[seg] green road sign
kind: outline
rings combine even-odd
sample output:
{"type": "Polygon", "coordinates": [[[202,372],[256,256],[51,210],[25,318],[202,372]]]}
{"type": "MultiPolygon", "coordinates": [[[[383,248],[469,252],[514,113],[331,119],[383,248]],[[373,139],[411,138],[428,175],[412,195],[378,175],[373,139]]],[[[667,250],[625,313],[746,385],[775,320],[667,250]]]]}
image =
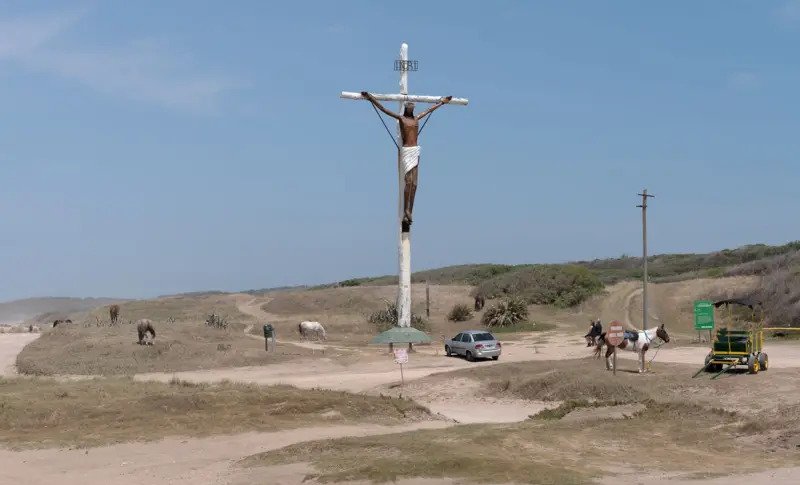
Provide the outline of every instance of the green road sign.
{"type": "Polygon", "coordinates": [[[694,304],[695,330],[710,330],[714,328],[714,308],[711,301],[703,300],[693,302],[694,304]]]}

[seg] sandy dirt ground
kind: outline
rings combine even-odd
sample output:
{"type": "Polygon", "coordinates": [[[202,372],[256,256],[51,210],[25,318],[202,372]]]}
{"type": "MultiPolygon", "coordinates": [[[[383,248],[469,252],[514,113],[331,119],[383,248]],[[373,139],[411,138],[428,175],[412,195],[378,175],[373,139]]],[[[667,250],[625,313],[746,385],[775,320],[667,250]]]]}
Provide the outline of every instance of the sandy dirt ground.
{"type": "Polygon", "coordinates": [[[681,478],[676,474],[650,475],[646,473],[640,474],[620,475],[602,479],[598,482],[603,485],[698,485],[754,485],[758,484],[783,485],[793,485],[800,482],[800,467],[789,467],[748,474],[710,478],[687,479],[681,478]]]}
{"type": "Polygon", "coordinates": [[[0,334],[0,376],[12,376],[17,374],[15,361],[17,356],[25,346],[39,337],[40,333],[11,333],[7,334],[0,334]]]}
{"type": "MultiPolygon", "coordinates": [[[[404,426],[382,426],[376,425],[313,427],[269,433],[252,433],[196,439],[172,438],[153,443],[131,443],[88,449],[39,450],[18,452],[0,450],[0,484],[49,485],[55,483],[62,485],[181,485],[230,484],[230,468],[237,460],[254,453],[273,450],[296,443],[319,439],[384,434],[423,429],[441,428],[450,425],[444,421],[430,421],[404,426]]],[[[288,483],[300,483],[295,476],[288,483]]],[[[261,483],[278,483],[262,479],[261,483]]]]}
{"type": "MultiPolygon", "coordinates": [[[[403,394],[428,407],[442,419],[400,427],[389,427],[376,425],[313,427],[270,433],[252,433],[196,439],[172,438],[153,443],[130,443],[91,449],[11,451],[0,450],[0,483],[84,485],[214,484],[249,485],[256,483],[285,484],[302,483],[310,468],[303,464],[244,470],[235,466],[236,461],[246,456],[296,443],[327,438],[387,433],[424,428],[438,428],[460,423],[513,423],[554,404],[483,396],[476,388],[477,383],[468,379],[452,378],[432,387],[417,381],[425,377],[477,366],[492,366],[507,362],[542,361],[588,358],[593,352],[583,344],[582,333],[562,329],[554,331],[531,333],[505,342],[500,362],[489,361],[470,363],[462,359],[444,357],[441,343],[417,347],[404,369],[405,385],[400,387],[400,369],[383,347],[347,346],[347,358],[318,355],[313,358],[261,367],[249,367],[168,373],[138,374],[135,379],[167,381],[173,377],[198,382],[212,382],[224,379],[262,384],[286,384],[304,388],[319,388],[375,394],[403,394]]],[[[602,303],[598,313],[604,322],[617,318],[636,322],[633,310],[640,292],[634,282],[616,286],[602,303]]],[[[786,468],[751,475],[697,480],[691,484],[800,483],[800,468],[786,468]]],[[[647,355],[659,361],[701,365],[709,349],[704,346],[681,346],[669,344],[647,355]]],[[[12,375],[15,356],[36,334],[0,334],[0,367],[4,375],[12,375]]],[[[772,368],[800,368],[800,344],[768,342],[767,347],[772,368]]],[[[621,475],[601,482],[626,484],[653,483],[691,483],[677,480],[680,473],[673,475],[621,475]]],[[[242,295],[237,302],[241,312],[268,322],[272,316],[262,310],[265,300],[242,295]]],[[[415,479],[397,482],[407,484],[449,485],[460,481],[415,479]]],[[[620,368],[636,369],[635,354],[622,351],[620,368]]],[[[332,345],[281,339],[281,344],[311,346],[322,351],[332,345]]],[[[656,320],[666,312],[658,311],[651,315],[656,320]]],[[[602,361],[589,361],[600,366],[602,361]]]]}

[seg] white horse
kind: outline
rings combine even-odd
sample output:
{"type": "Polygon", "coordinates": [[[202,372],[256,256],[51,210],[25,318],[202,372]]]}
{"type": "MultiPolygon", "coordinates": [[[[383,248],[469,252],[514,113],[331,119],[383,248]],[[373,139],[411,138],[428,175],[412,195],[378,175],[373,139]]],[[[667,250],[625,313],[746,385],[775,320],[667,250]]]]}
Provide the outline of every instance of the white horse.
{"type": "MultiPolygon", "coordinates": [[[[617,348],[621,350],[627,350],[639,353],[639,373],[645,372],[645,354],[657,338],[665,343],[669,342],[670,338],[663,325],[651,328],[645,331],[631,332],[626,331],[626,337],[617,348]]],[[[613,370],[612,358],[614,347],[607,344],[605,340],[606,333],[603,331],[598,340],[594,352],[596,357],[600,358],[603,345],[607,347],[605,357],[607,370],[613,370]]]]}
{"type": "Polygon", "coordinates": [[[316,336],[317,339],[326,340],[326,333],[325,329],[321,323],[317,322],[308,321],[304,321],[299,324],[298,329],[301,339],[308,339],[312,335],[316,336]]]}

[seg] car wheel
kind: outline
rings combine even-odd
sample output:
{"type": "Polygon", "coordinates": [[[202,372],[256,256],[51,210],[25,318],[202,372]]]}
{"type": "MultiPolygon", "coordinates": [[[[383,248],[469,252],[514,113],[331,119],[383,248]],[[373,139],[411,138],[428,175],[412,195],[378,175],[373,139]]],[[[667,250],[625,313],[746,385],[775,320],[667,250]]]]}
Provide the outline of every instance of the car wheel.
{"type": "Polygon", "coordinates": [[[465,355],[467,361],[472,362],[475,360],[473,354],[469,351],[467,351],[465,355]]]}
{"type": "Polygon", "coordinates": [[[445,352],[447,357],[451,357],[452,355],[452,354],[451,350],[449,346],[445,346],[445,352]]]}
{"type": "Polygon", "coordinates": [[[499,358],[499,356],[494,356],[493,355],[492,360],[497,361],[499,358]]]}

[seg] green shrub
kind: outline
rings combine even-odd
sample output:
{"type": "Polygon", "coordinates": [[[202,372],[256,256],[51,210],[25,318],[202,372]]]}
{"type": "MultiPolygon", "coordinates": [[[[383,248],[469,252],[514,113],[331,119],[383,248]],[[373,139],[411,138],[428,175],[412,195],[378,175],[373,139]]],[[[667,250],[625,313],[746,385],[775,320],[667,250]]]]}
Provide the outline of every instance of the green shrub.
{"type": "Polygon", "coordinates": [[[598,277],[585,267],[574,265],[537,265],[525,267],[499,275],[484,282],[477,289],[487,298],[508,297],[521,298],[530,304],[553,305],[564,308],[574,306],[601,290],[603,286],[598,277]]]}
{"type": "MultiPolygon", "coordinates": [[[[385,300],[385,308],[374,312],[367,317],[368,323],[374,325],[378,331],[386,331],[398,325],[398,309],[396,303],[391,301],[385,300]]],[[[412,311],[411,320],[411,326],[416,329],[422,331],[429,331],[428,322],[412,311]]]]}
{"type": "Polygon", "coordinates": [[[528,316],[528,311],[526,302],[522,299],[516,298],[509,298],[489,307],[485,312],[482,318],[482,323],[488,327],[501,327],[513,325],[525,321],[528,316]]]}
{"type": "Polygon", "coordinates": [[[464,304],[456,304],[450,311],[447,317],[450,321],[456,322],[460,322],[468,320],[472,317],[472,310],[468,305],[464,304]]]}

